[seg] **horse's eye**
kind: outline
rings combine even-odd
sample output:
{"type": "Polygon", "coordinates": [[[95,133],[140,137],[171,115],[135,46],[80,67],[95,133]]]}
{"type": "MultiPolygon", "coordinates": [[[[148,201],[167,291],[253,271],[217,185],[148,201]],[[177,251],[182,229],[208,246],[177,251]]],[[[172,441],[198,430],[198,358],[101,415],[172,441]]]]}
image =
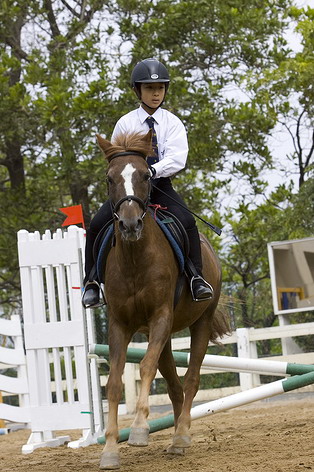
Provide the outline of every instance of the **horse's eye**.
{"type": "Polygon", "coordinates": [[[109,176],[107,176],[107,182],[108,184],[112,184],[113,183],[113,179],[109,176]]]}
{"type": "Polygon", "coordinates": [[[149,180],[151,175],[149,174],[151,173],[148,173],[144,175],[144,180],[147,181],[149,180]]]}

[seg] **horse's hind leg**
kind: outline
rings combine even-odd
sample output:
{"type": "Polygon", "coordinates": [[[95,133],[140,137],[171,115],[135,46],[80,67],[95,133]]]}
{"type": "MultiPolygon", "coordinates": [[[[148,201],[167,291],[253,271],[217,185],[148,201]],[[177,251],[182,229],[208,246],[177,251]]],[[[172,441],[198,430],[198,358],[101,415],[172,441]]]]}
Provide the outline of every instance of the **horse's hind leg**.
{"type": "Polygon", "coordinates": [[[176,428],[179,416],[181,413],[184,398],[182,385],[179,378],[177,374],[176,367],[173,357],[171,347],[171,339],[169,339],[166,344],[160,356],[158,367],[160,372],[166,381],[167,385],[168,394],[172,403],[174,415],[174,422],[176,428]]]}
{"type": "MultiPolygon", "coordinates": [[[[177,374],[176,366],[173,357],[171,347],[171,339],[169,339],[166,344],[161,354],[158,367],[160,372],[166,381],[167,385],[168,394],[172,403],[174,415],[174,423],[176,429],[179,416],[180,416],[184,399],[183,390],[182,385],[179,378],[177,374]]],[[[167,451],[168,453],[181,455],[184,454],[184,449],[170,446],[167,451]]]]}
{"type": "Polygon", "coordinates": [[[207,310],[198,321],[196,321],[193,326],[190,327],[191,337],[191,345],[189,366],[185,376],[183,385],[184,395],[184,401],[173,440],[173,447],[178,448],[185,448],[190,446],[191,442],[190,431],[191,417],[190,412],[193,400],[199,388],[200,374],[200,370],[202,362],[207,350],[210,333],[210,317],[207,310]]]}

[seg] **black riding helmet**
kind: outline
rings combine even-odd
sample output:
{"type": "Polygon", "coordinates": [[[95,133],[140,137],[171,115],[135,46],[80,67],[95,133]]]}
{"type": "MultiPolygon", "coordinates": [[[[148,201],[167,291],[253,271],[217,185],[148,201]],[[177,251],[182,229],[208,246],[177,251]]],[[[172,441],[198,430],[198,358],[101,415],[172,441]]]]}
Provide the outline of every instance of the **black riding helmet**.
{"type": "Polygon", "coordinates": [[[165,89],[166,95],[168,89],[170,80],[168,71],[164,65],[155,58],[149,58],[144,60],[137,63],[132,72],[131,77],[131,85],[134,89],[139,99],[141,99],[140,84],[143,83],[165,83],[165,89]]]}

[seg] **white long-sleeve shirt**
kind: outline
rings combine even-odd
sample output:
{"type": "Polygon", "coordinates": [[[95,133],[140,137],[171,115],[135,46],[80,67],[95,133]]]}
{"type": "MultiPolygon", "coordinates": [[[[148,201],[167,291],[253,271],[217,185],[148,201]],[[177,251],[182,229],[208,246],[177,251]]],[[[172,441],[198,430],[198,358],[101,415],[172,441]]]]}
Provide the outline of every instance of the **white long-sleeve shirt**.
{"type": "MultiPolygon", "coordinates": [[[[156,171],[156,178],[163,177],[169,177],[185,168],[188,152],[188,147],[187,134],[184,126],[181,120],[176,116],[170,112],[159,107],[152,115],[155,121],[154,126],[157,136],[159,161],[153,165],[156,171]]],[[[141,107],[128,113],[120,118],[116,124],[112,136],[112,140],[120,134],[139,132],[147,133],[150,129],[145,119],[150,115],[141,107]]]]}

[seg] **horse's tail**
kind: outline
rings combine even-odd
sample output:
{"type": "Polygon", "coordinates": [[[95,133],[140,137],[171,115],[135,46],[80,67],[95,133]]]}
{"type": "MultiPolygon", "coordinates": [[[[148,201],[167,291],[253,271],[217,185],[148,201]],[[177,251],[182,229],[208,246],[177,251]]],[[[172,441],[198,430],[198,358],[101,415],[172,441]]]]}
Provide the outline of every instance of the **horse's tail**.
{"type": "Polygon", "coordinates": [[[210,342],[217,344],[221,344],[218,339],[227,335],[231,335],[232,329],[231,329],[229,313],[224,305],[219,303],[214,313],[211,318],[210,325],[210,342]]]}

